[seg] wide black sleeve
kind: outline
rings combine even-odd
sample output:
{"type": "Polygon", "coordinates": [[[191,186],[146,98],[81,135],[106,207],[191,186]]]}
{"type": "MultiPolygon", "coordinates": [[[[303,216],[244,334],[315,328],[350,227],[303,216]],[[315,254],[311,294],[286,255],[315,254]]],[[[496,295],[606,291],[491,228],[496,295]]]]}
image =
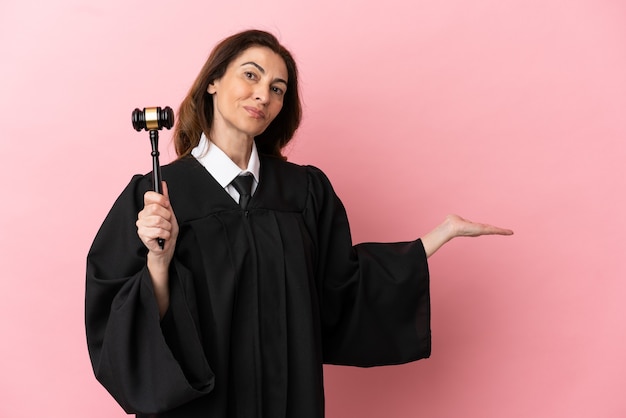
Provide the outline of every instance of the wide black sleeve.
{"type": "Polygon", "coordinates": [[[147,250],[137,235],[135,223],[138,213],[143,206],[143,195],[149,188],[150,182],[146,177],[136,176],[119,197],[101,227],[90,249],[87,261],[85,314],[88,349],[95,375],[127,413],[154,413],[171,409],[210,392],[214,384],[214,376],[203,351],[197,325],[194,289],[190,271],[174,259],[170,268],[170,307],[164,318],[160,320],[151,280],[146,265],[147,250]]]}
{"type": "Polygon", "coordinates": [[[348,222],[344,206],[334,192],[326,176],[316,168],[310,166],[310,201],[308,205],[310,223],[314,223],[317,254],[316,263],[322,325],[324,363],[359,366],[363,367],[403,363],[429,357],[431,349],[429,276],[426,256],[421,240],[393,243],[365,243],[353,246],[348,222]]]}

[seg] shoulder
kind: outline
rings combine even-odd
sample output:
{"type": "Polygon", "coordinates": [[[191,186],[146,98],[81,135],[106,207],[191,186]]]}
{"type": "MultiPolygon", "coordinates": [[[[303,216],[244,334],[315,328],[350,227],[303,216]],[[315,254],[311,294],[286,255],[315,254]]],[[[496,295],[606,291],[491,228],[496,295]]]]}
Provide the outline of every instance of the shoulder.
{"type": "MultiPolygon", "coordinates": [[[[206,172],[202,166],[192,157],[188,158],[186,157],[170,163],[161,167],[161,176],[162,180],[166,181],[171,188],[178,189],[180,184],[188,183],[190,179],[199,173],[206,172]]],[[[144,174],[135,174],[121,194],[119,199],[126,200],[131,199],[137,201],[143,202],[143,195],[148,191],[153,190],[153,178],[152,171],[144,174]]]]}
{"type": "Polygon", "coordinates": [[[309,194],[320,189],[328,189],[332,190],[332,186],[326,174],[320,169],[311,165],[301,165],[286,161],[276,157],[268,156],[261,156],[262,177],[262,181],[267,180],[282,185],[284,189],[298,190],[301,192],[305,190],[309,194]]]}
{"type": "Polygon", "coordinates": [[[317,167],[310,165],[299,165],[273,156],[261,155],[262,168],[264,165],[269,173],[270,172],[277,173],[281,179],[288,181],[292,183],[297,183],[296,185],[301,186],[305,183],[309,183],[312,181],[330,184],[329,179],[323,171],[317,167]]]}
{"type": "Polygon", "coordinates": [[[129,182],[120,194],[116,200],[113,208],[125,207],[135,211],[137,207],[142,207],[143,197],[144,193],[151,189],[151,179],[149,174],[134,174],[129,182]]]}
{"type": "Polygon", "coordinates": [[[328,177],[320,168],[310,165],[300,165],[289,162],[273,157],[265,157],[262,161],[261,165],[262,169],[261,182],[271,183],[286,201],[297,202],[296,206],[303,210],[306,208],[312,209],[316,212],[320,208],[329,204],[336,205],[339,200],[328,177]]]}
{"type": "Polygon", "coordinates": [[[278,172],[284,174],[290,174],[298,176],[305,172],[305,166],[299,165],[282,159],[274,156],[264,154],[260,154],[259,158],[261,162],[261,167],[274,172],[278,172]]]}
{"type": "Polygon", "coordinates": [[[194,175],[199,173],[206,172],[206,169],[199,163],[195,157],[188,155],[172,162],[166,165],[162,166],[161,170],[164,181],[176,181],[185,179],[188,175],[194,175]]]}

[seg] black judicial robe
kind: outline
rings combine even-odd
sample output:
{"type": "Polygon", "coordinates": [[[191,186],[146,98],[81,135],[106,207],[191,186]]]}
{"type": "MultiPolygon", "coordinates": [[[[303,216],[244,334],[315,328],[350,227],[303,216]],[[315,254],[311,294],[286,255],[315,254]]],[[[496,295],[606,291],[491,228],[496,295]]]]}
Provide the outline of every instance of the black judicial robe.
{"type": "Polygon", "coordinates": [[[273,157],[261,156],[260,183],[245,213],[195,158],[188,156],[162,168],[180,229],[176,250],[170,269],[170,308],[161,321],[146,264],[147,250],[137,236],[135,222],[143,204],[143,194],[150,189],[150,176],[135,176],[118,198],[99,231],[88,254],[86,289],[86,326],[88,347],[95,375],[127,413],[135,413],[139,417],[318,418],[324,416],[323,363],[369,367],[413,361],[430,356],[430,322],[429,277],[425,253],[420,240],[400,243],[366,243],[353,246],[345,210],[325,175],[317,168],[292,164],[273,157]]]}

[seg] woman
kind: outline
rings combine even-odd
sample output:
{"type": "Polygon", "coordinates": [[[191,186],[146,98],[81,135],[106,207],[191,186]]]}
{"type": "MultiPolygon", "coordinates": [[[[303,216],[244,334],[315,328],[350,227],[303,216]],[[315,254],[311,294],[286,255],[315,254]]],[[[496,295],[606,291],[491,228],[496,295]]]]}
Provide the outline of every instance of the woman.
{"type": "Polygon", "coordinates": [[[175,133],[177,160],[163,168],[164,195],[151,192],[150,176],[135,176],[116,202],[97,235],[87,258],[86,325],[91,360],[96,376],[127,412],[142,417],[324,417],[322,363],[368,366],[403,363],[430,356],[430,314],[427,258],[453,237],[512,233],[511,231],[450,216],[430,233],[414,242],[352,245],[346,213],[325,175],[317,168],[287,163],[280,153],[299,125],[301,113],[296,66],[291,54],[269,33],[251,30],[231,36],[216,46],[180,108],[175,133]],[[249,191],[238,183],[248,181],[249,191]],[[162,249],[156,241],[166,240],[162,249]]]}

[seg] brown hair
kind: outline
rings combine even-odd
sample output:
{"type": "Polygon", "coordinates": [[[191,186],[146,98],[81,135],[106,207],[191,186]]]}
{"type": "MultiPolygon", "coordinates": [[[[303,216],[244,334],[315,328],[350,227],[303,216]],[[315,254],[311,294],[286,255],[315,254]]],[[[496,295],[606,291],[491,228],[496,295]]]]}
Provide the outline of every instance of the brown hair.
{"type": "Polygon", "coordinates": [[[270,33],[258,30],[248,30],[231,36],[223,40],[214,48],[179,108],[174,134],[174,141],[176,152],[179,158],[186,156],[198,145],[202,131],[208,136],[211,130],[214,114],[212,95],[207,92],[208,86],[214,81],[219,79],[224,75],[229,64],[248,48],[255,46],[267,47],[279,55],[284,60],[288,73],[288,84],[283,100],[283,106],[281,110],[265,131],[254,138],[259,152],[284,158],[281,151],[292,138],[301,121],[301,105],[298,92],[298,76],[296,64],[290,52],[280,44],[276,37],[270,33]]]}

